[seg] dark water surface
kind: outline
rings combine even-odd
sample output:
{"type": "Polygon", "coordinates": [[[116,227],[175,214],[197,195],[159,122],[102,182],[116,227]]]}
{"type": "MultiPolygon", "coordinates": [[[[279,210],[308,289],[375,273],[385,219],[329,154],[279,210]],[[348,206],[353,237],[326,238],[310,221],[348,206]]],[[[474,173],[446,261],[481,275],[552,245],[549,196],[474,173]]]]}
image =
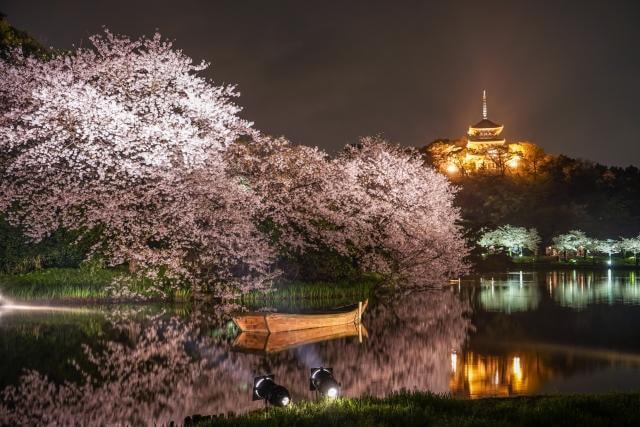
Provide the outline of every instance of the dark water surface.
{"type": "Polygon", "coordinates": [[[239,307],[225,306],[181,307],[153,306],[121,306],[66,308],[38,307],[8,307],[0,308],[0,424],[146,424],[179,421],[192,414],[240,413],[261,407],[261,402],[251,402],[252,377],[270,372],[291,391],[293,400],[314,399],[308,383],[309,368],[320,366],[332,367],[345,396],[383,395],[406,388],[450,393],[465,397],[500,396],[523,394],[593,392],[640,390],[640,281],[633,272],[565,271],[560,272],[515,272],[483,276],[479,282],[455,284],[442,291],[424,292],[390,302],[371,302],[365,313],[362,326],[304,336],[290,335],[266,337],[257,345],[274,351],[257,351],[255,341],[249,349],[228,315],[239,307]],[[307,345],[302,342],[323,337],[327,339],[307,345]]]}

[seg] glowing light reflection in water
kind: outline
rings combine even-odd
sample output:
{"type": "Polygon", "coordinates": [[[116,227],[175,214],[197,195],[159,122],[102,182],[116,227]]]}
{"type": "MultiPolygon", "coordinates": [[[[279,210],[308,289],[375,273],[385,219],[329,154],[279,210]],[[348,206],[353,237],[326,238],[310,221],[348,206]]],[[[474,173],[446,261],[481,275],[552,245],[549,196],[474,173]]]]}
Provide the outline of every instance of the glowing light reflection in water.
{"type": "Polygon", "coordinates": [[[633,273],[565,271],[533,274],[524,272],[487,276],[479,283],[456,285],[444,291],[410,295],[403,300],[371,305],[363,317],[369,338],[352,336],[296,347],[270,355],[242,353],[232,348],[237,331],[229,322],[227,307],[215,306],[202,311],[112,307],[97,309],[6,306],[0,310],[0,359],[11,361],[0,366],[0,388],[21,383],[22,389],[5,389],[0,407],[0,424],[24,424],[43,422],[102,424],[162,424],[194,414],[238,413],[262,406],[249,398],[254,374],[273,373],[290,391],[294,402],[314,397],[308,390],[309,367],[314,364],[332,367],[346,397],[367,394],[380,396],[403,389],[431,390],[470,397],[563,391],[605,391],[607,386],[592,379],[595,372],[616,372],[627,380],[614,383],[617,389],[635,388],[640,380],[640,341],[630,327],[640,321],[640,287],[633,273]],[[84,384],[71,365],[59,367],[67,359],[75,359],[83,371],[92,373],[93,382],[84,384]],[[23,368],[35,370],[18,379],[23,368]],[[34,412],[34,408],[47,408],[46,413],[34,412]]]}

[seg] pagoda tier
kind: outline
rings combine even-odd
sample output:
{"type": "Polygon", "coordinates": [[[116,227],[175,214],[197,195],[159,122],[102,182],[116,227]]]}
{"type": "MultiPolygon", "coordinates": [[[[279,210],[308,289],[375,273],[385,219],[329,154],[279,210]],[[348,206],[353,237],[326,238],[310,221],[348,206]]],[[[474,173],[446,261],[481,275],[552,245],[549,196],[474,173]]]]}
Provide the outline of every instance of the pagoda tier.
{"type": "Polygon", "coordinates": [[[503,125],[495,123],[487,118],[487,112],[486,91],[483,91],[482,120],[469,128],[467,136],[468,137],[467,148],[481,148],[489,146],[506,144],[506,140],[500,136],[503,130],[503,125]]]}

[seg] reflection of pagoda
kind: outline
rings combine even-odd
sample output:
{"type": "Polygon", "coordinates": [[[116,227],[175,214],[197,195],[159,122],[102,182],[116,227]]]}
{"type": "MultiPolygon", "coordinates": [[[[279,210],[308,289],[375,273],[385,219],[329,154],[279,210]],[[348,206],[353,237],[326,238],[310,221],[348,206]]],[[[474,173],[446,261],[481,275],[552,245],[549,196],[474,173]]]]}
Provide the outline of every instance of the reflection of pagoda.
{"type": "Polygon", "coordinates": [[[487,118],[487,110],[486,91],[483,89],[482,110],[482,120],[474,125],[469,127],[468,134],[467,148],[474,149],[482,149],[494,146],[504,145],[507,142],[501,136],[503,125],[496,124],[487,118]]]}

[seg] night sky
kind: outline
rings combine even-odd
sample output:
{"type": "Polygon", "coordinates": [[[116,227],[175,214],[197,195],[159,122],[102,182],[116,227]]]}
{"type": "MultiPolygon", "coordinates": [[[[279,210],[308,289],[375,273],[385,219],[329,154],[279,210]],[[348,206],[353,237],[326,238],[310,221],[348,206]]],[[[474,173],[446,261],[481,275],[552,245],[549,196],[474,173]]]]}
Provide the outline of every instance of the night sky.
{"type": "Polygon", "coordinates": [[[421,146],[437,138],[456,138],[465,134],[467,126],[481,119],[481,89],[488,90],[489,118],[504,125],[507,140],[531,140],[550,152],[588,159],[611,165],[640,165],[640,2],[596,1],[504,2],[482,1],[274,1],[174,1],[0,0],[0,8],[14,26],[29,32],[47,45],[65,49],[83,43],[104,25],[117,33],[137,36],[158,30],[195,59],[213,62],[210,76],[218,83],[236,83],[242,95],[237,102],[244,107],[243,116],[255,122],[256,128],[274,135],[284,135],[296,143],[320,146],[332,152],[360,136],[380,133],[404,145],[421,146]]]}

